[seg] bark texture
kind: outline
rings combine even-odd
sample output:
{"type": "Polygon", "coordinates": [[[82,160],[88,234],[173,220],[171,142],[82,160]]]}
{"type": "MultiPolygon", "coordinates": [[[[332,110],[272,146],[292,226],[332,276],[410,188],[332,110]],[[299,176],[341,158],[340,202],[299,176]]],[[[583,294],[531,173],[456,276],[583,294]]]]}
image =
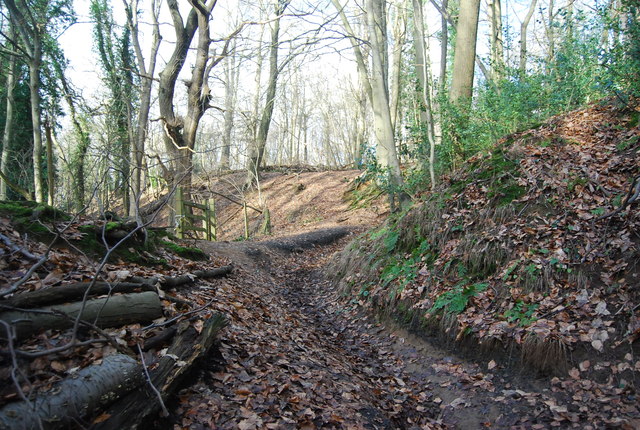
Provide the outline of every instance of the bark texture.
{"type": "Polygon", "coordinates": [[[480,0],[461,0],[460,5],[460,11],[457,28],[451,87],[450,90],[450,98],[452,102],[470,103],[473,93],[474,65],[476,54],[476,45],[480,0]]]}
{"type": "MultiPolygon", "coordinates": [[[[178,325],[176,337],[167,352],[149,372],[151,383],[160,391],[163,401],[167,399],[180,383],[199,359],[207,355],[219,332],[226,324],[226,320],[222,315],[216,314],[206,321],[200,334],[186,320],[178,325]]],[[[110,418],[91,427],[95,430],[122,429],[135,429],[148,417],[159,411],[160,405],[156,394],[145,384],[140,389],[125,396],[109,408],[106,413],[110,418]]]]}
{"type": "Polygon", "coordinates": [[[135,359],[125,355],[118,354],[104,358],[101,364],[93,365],[79,371],[55,386],[48,395],[42,395],[29,402],[19,402],[9,404],[0,409],[0,429],[53,429],[74,427],[86,417],[93,414],[98,408],[106,406],[143,383],[143,376],[142,369],[135,359]]]}
{"type": "Polygon", "coordinates": [[[12,311],[0,313],[0,319],[13,326],[18,340],[44,329],[65,329],[73,326],[73,319],[81,313],[81,319],[88,322],[93,323],[101,327],[115,327],[138,322],[142,323],[151,321],[162,316],[162,307],[158,295],[154,292],[144,292],[135,294],[127,294],[105,298],[89,300],[84,303],[80,302],[53,306],[39,309],[45,313],[34,311],[12,311]]]}

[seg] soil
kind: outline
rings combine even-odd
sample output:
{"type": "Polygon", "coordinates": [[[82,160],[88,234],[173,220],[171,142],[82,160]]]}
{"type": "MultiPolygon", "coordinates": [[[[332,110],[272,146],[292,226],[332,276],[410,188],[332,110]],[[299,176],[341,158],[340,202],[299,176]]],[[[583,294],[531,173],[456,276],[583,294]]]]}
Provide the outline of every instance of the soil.
{"type": "Polygon", "coordinates": [[[347,244],[357,229],[331,228],[309,233],[257,242],[198,243],[205,251],[233,261],[236,267],[231,280],[243,293],[237,294],[231,322],[211,356],[176,395],[171,406],[171,417],[151,424],[168,428],[364,428],[368,429],[407,428],[546,428],[553,420],[553,413],[543,402],[560,403],[548,379],[538,379],[496,364],[464,359],[426,339],[410,333],[389,321],[380,322],[345,300],[326,278],[323,269],[332,255],[347,244]]]}
{"type": "MultiPolygon", "coordinates": [[[[362,226],[373,227],[383,222],[389,213],[387,201],[379,192],[355,207],[349,193],[354,187],[354,181],[364,173],[359,170],[325,171],[303,171],[291,168],[283,172],[267,172],[262,175],[259,189],[248,192],[244,194],[240,191],[246,177],[246,172],[231,173],[217,178],[199,178],[195,180],[197,191],[192,192],[194,200],[215,199],[218,223],[218,240],[237,241],[244,237],[244,220],[242,206],[229,200],[227,196],[236,202],[246,201],[249,208],[247,212],[248,216],[249,232],[252,239],[266,239],[273,236],[281,237],[325,228],[342,227],[361,228],[362,226]],[[270,211],[272,231],[268,236],[261,232],[262,215],[251,207],[261,210],[267,207],[270,211]]],[[[357,191],[363,192],[363,187],[357,191]]]]}

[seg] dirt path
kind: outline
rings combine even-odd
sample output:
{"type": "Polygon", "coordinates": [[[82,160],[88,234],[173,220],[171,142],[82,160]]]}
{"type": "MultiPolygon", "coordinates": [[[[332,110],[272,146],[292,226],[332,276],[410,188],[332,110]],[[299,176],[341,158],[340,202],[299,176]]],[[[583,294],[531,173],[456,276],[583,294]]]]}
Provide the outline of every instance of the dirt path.
{"type": "MultiPolygon", "coordinates": [[[[234,276],[220,287],[201,289],[192,293],[216,299],[220,310],[229,315],[230,321],[217,350],[178,394],[171,407],[172,415],[162,422],[153,423],[154,428],[164,424],[168,428],[219,428],[223,429],[292,428],[406,429],[421,428],[509,428],[519,424],[524,428],[536,428],[535,409],[539,395],[507,381],[497,367],[492,371],[459,359],[399,329],[386,328],[360,313],[355,307],[342,302],[338,294],[323,277],[320,270],[332,254],[345,243],[346,239],[326,245],[349,232],[333,230],[263,243],[219,243],[207,245],[207,251],[231,258],[238,266],[234,276]],[[302,246],[311,242],[322,246],[302,246]]],[[[542,413],[538,422],[548,422],[542,413]]]]}

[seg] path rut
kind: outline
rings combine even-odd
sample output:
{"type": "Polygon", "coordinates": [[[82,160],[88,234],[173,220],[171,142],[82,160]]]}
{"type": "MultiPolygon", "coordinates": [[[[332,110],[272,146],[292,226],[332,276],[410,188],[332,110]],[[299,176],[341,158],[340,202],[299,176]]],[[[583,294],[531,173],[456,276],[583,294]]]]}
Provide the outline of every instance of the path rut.
{"type": "MultiPolygon", "coordinates": [[[[331,245],[321,239],[316,246],[278,246],[285,241],[272,241],[268,243],[210,244],[203,246],[206,251],[226,255],[238,263],[235,272],[224,284],[215,287],[202,287],[192,292],[219,302],[219,310],[228,314],[230,322],[215,350],[185,387],[179,391],[171,406],[171,416],[152,425],[170,428],[270,429],[321,428],[375,429],[508,428],[518,423],[521,410],[531,414],[528,393],[500,380],[499,374],[455,357],[396,327],[382,325],[342,300],[339,294],[322,275],[322,268],[333,253],[345,243],[343,239],[331,245]]],[[[336,240],[343,236],[334,232],[336,240]]],[[[285,243],[297,243],[295,238],[285,243]]]]}

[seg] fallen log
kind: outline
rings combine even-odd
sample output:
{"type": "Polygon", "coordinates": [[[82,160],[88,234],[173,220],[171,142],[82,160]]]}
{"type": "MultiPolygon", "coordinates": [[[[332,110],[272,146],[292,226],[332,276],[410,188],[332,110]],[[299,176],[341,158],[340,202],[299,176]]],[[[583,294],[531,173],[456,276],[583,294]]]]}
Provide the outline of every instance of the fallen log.
{"type": "Polygon", "coordinates": [[[223,276],[231,272],[233,267],[229,265],[227,266],[223,266],[215,269],[207,270],[197,270],[189,274],[176,277],[167,277],[160,281],[161,286],[164,288],[174,288],[194,282],[197,279],[206,279],[223,276]]]}
{"type": "Polygon", "coordinates": [[[166,328],[158,334],[144,341],[144,345],[142,348],[143,351],[147,351],[153,349],[157,349],[167,343],[170,339],[174,337],[177,332],[177,326],[171,326],[166,328]]]}
{"type": "Polygon", "coordinates": [[[81,282],[42,289],[23,293],[2,301],[0,301],[0,305],[22,308],[33,308],[78,300],[83,298],[88,288],[91,287],[88,296],[93,296],[120,293],[131,293],[137,290],[148,291],[156,291],[153,286],[145,283],[133,282],[120,282],[116,283],[100,282],[95,282],[92,287],[90,282],[81,282]]]}
{"type": "Polygon", "coordinates": [[[100,364],[93,365],[79,371],[54,386],[49,393],[40,396],[29,402],[18,402],[5,405],[0,411],[0,429],[51,429],[76,427],[88,416],[93,416],[98,408],[104,408],[117,399],[144,383],[142,368],[135,359],[125,355],[117,354],[104,358],[100,364]]]}
{"type": "Polygon", "coordinates": [[[26,337],[43,329],[64,329],[73,326],[73,319],[82,311],[82,320],[94,323],[100,327],[113,327],[136,323],[142,323],[149,322],[162,316],[162,307],[158,295],[154,292],[143,292],[141,293],[127,294],[90,300],[86,301],[82,310],[83,303],[79,302],[42,308],[34,310],[19,310],[0,313],[0,318],[13,326],[18,339],[26,337]]]}
{"type": "Polygon", "coordinates": [[[85,282],[62,285],[18,294],[8,299],[0,301],[0,306],[27,308],[34,308],[82,299],[90,286],[91,288],[87,296],[93,296],[120,293],[132,293],[137,290],[146,291],[156,291],[156,283],[162,288],[176,288],[193,282],[197,279],[208,279],[226,275],[232,271],[231,265],[208,270],[197,270],[190,274],[175,277],[155,278],[131,277],[130,281],[113,283],[105,282],[95,282],[92,287],[90,282],[85,282]]]}
{"type": "MultiPolygon", "coordinates": [[[[187,321],[182,321],[177,328],[177,333],[171,346],[157,364],[151,366],[150,377],[153,386],[159,390],[164,402],[178,386],[197,360],[208,353],[218,333],[227,324],[224,316],[217,314],[206,320],[200,333],[187,321]]],[[[110,417],[102,422],[95,422],[91,429],[99,430],[118,429],[135,429],[148,417],[158,412],[161,407],[156,393],[146,384],[135,391],[128,394],[109,407],[100,417],[110,417]]]]}

